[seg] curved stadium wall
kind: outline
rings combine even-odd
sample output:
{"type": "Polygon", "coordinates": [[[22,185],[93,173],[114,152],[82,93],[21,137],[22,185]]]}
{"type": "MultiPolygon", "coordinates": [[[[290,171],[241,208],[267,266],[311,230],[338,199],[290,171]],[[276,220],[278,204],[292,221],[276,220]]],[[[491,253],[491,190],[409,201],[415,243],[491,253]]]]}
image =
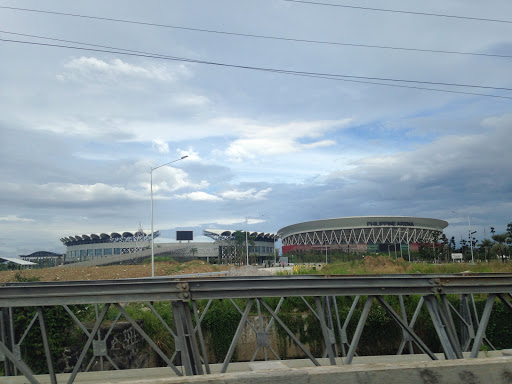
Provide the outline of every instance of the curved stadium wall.
{"type": "Polygon", "coordinates": [[[431,243],[436,236],[440,236],[444,228],[449,225],[446,221],[437,219],[401,216],[363,216],[357,217],[335,218],[305,222],[291,225],[280,229],[276,234],[282,239],[283,247],[283,254],[293,251],[302,250],[339,250],[343,252],[387,252],[394,249],[416,250],[420,243],[431,243]]]}

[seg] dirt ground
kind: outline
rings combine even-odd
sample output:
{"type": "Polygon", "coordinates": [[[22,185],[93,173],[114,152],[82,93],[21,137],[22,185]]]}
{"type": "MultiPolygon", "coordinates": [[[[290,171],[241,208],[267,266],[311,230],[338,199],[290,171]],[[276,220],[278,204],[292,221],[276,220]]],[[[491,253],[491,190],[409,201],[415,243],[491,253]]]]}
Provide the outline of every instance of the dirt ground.
{"type": "MultiPolygon", "coordinates": [[[[129,278],[151,277],[151,263],[137,265],[122,265],[69,268],[58,268],[60,267],[36,269],[9,271],[0,271],[0,283],[7,282],[14,282],[27,279],[28,280],[36,279],[39,281],[66,281],[89,280],[107,280],[129,278]]],[[[178,263],[173,261],[155,262],[155,276],[169,276],[180,274],[215,272],[229,270],[231,266],[223,265],[213,265],[200,260],[196,260],[184,263],[178,263]]]]}

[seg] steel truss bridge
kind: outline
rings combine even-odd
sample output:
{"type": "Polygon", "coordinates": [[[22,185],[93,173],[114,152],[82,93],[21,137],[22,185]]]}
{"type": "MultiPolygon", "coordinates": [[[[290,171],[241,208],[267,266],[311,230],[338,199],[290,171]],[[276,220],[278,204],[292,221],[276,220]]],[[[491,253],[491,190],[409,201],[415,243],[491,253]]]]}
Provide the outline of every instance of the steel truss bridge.
{"type": "Polygon", "coordinates": [[[486,338],[486,330],[495,301],[500,300],[508,310],[512,310],[512,274],[445,274],[441,275],[396,275],[334,276],[307,275],[295,276],[196,278],[165,278],[68,282],[6,283],[0,287],[1,328],[0,355],[6,375],[23,375],[30,383],[39,383],[30,367],[21,358],[20,348],[31,327],[39,328],[51,382],[58,383],[51,354],[44,309],[50,306],[62,306],[87,338],[67,383],[72,383],[80,372],[88,371],[93,361],[108,361],[117,369],[106,348],[106,341],[116,322],[123,316],[169,367],[169,375],[202,375],[211,373],[206,344],[201,324],[213,300],[230,300],[240,314],[240,320],[222,364],[221,372],[227,371],[243,329],[248,326],[255,332],[257,343],[253,358],[263,349],[265,359],[279,359],[279,353],[272,348],[269,342],[270,327],[281,327],[311,361],[318,366],[319,361],[288,327],[280,317],[280,310],[286,298],[301,297],[315,317],[322,332],[324,349],[322,357],[327,357],[331,365],[352,363],[372,306],[379,305],[402,330],[402,341],[398,353],[420,351],[434,361],[438,358],[414,330],[420,311],[427,311],[435,329],[446,359],[462,359],[469,354],[470,358],[477,358],[483,342],[490,344],[486,338]],[[144,304],[164,326],[175,343],[174,356],[167,356],[149,336],[144,329],[125,309],[131,303],[144,304]],[[20,307],[33,307],[36,313],[22,336],[16,339],[13,327],[13,310],[20,307]],[[92,304],[96,306],[96,318],[93,324],[82,324],[70,306],[78,304],[92,304]],[[172,309],[173,326],[169,325],[155,309],[154,302],[169,302],[172,309]],[[352,297],[353,301],[349,314],[341,318],[337,306],[336,297],[352,297]],[[406,313],[403,297],[407,295],[418,295],[420,299],[414,313],[406,313]],[[118,310],[115,321],[106,322],[105,317],[110,307],[118,310]],[[479,312],[474,299],[475,294],[484,299],[485,304],[479,312]],[[354,330],[347,334],[347,326],[351,320],[358,322],[354,330]],[[279,298],[277,306],[271,306],[265,298],[279,298]],[[390,305],[392,296],[398,297],[400,305],[390,305]],[[355,308],[362,305],[359,318],[355,318],[355,308]],[[262,315],[269,316],[269,322],[265,325],[261,322],[262,315]],[[452,295],[457,295],[459,302],[454,307],[452,295]],[[102,324],[108,328],[108,332],[100,332],[102,324]],[[202,310],[198,310],[200,300],[202,310]],[[257,312],[257,317],[249,317],[257,312]]]}

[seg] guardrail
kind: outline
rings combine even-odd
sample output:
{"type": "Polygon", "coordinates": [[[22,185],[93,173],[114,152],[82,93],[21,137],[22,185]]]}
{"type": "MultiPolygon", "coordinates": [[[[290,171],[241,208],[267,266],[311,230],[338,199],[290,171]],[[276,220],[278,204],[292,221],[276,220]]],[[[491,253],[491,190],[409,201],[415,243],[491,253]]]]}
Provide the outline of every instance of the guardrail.
{"type": "Polygon", "coordinates": [[[499,299],[511,311],[512,274],[487,274],[323,276],[318,275],[199,278],[154,278],[100,281],[14,283],[0,285],[0,358],[4,363],[4,374],[11,375],[23,374],[32,384],[38,382],[31,369],[21,358],[20,346],[30,329],[38,322],[51,382],[56,384],[57,378],[51,355],[43,308],[50,306],[62,306],[87,338],[67,383],[72,383],[83,366],[86,358],[92,356],[88,369],[94,359],[107,360],[116,368],[105,347],[107,338],[116,322],[122,315],[177,376],[183,374],[175,362],[180,361],[185,375],[210,374],[207,349],[201,323],[213,300],[230,300],[242,316],[222,364],[222,372],[226,372],[243,329],[247,324],[256,334],[257,346],[253,359],[262,348],[265,360],[271,356],[279,360],[279,353],[272,348],[269,342],[270,327],[281,327],[315,365],[320,365],[317,359],[289,328],[279,315],[280,309],[286,298],[300,297],[315,316],[322,331],[324,349],[323,356],[329,358],[330,364],[350,364],[355,354],[372,305],[380,305],[402,330],[403,335],[398,354],[402,353],[406,347],[413,353],[413,344],[423,353],[435,360],[436,356],[415,331],[414,327],[421,309],[426,306],[446,359],[462,359],[464,352],[470,351],[470,358],[476,358],[483,342],[490,344],[485,335],[494,302],[499,299]],[[148,335],[143,328],[126,310],[127,303],[144,303],[167,329],[175,344],[174,356],[167,356],[148,335]],[[32,307],[36,309],[34,317],[21,338],[15,340],[12,311],[18,307],[32,307]],[[79,304],[95,304],[97,309],[97,317],[92,327],[82,324],[70,306],[79,304]],[[172,327],[155,309],[154,302],[172,302],[172,327]],[[353,297],[352,307],[345,318],[340,318],[336,298],[340,296],[353,297]],[[105,336],[99,332],[109,308],[117,308],[118,315],[105,336]],[[355,330],[349,340],[347,327],[360,300],[364,302],[355,330]],[[417,295],[421,297],[413,314],[406,314],[403,297],[408,295],[417,295]],[[478,313],[473,294],[483,295],[486,301],[482,312],[478,313]],[[389,296],[398,296],[401,308],[394,308],[389,302],[389,296]],[[460,305],[457,310],[446,295],[458,295],[460,305]],[[277,306],[271,307],[265,298],[280,298],[277,306]],[[248,318],[252,312],[257,312],[259,321],[255,324],[248,318]],[[207,300],[202,313],[198,308],[197,300],[207,300]],[[261,320],[262,312],[271,318],[266,326],[261,320]],[[233,299],[244,299],[237,304],[233,299]]]}

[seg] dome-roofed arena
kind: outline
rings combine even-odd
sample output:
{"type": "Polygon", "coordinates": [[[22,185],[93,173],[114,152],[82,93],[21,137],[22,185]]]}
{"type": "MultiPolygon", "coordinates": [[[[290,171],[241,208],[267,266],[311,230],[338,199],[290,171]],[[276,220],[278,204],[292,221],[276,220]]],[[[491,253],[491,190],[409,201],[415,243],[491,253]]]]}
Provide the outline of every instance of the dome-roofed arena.
{"type": "Polygon", "coordinates": [[[417,250],[420,243],[431,243],[434,239],[442,234],[443,229],[448,226],[448,222],[437,219],[402,216],[363,216],[357,217],[336,218],[311,221],[290,225],[279,230],[277,234],[282,240],[283,245],[282,249],[284,254],[298,250],[339,250],[343,252],[388,252],[393,249],[404,250],[417,250]]]}

